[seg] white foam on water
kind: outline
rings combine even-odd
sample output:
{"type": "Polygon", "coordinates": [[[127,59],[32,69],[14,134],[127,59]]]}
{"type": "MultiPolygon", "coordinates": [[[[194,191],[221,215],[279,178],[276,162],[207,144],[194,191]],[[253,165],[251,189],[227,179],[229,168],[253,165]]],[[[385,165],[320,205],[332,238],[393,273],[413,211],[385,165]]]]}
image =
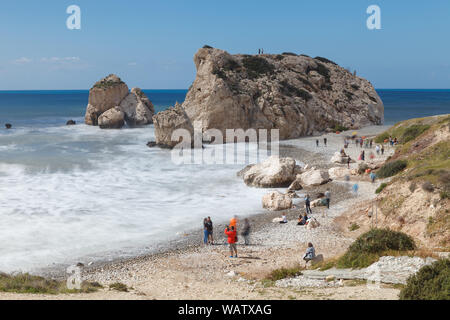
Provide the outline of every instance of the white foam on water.
{"type": "MultiPolygon", "coordinates": [[[[216,224],[227,221],[232,215],[247,215],[260,212],[262,195],[268,190],[248,188],[235,173],[246,165],[175,165],[171,160],[171,151],[147,148],[146,143],[154,138],[153,127],[129,130],[103,130],[82,125],[71,127],[59,127],[19,130],[12,134],[0,136],[0,144],[12,143],[18,147],[14,150],[4,150],[0,155],[0,272],[30,271],[58,264],[73,264],[84,258],[103,260],[134,254],[153,248],[170,239],[180,238],[184,232],[200,229],[204,217],[211,216],[216,224]]],[[[207,146],[205,150],[219,146],[207,146]]]]}

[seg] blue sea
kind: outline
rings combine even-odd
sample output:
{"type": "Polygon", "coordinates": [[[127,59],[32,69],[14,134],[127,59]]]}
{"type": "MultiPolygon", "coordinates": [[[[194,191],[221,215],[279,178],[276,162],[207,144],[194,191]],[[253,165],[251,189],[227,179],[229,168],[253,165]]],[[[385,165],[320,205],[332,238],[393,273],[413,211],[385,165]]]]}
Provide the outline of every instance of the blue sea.
{"type": "MultiPolygon", "coordinates": [[[[147,142],[154,139],[154,126],[124,130],[104,130],[82,124],[89,91],[0,91],[0,272],[29,271],[61,265],[111,259],[149,252],[174,237],[182,237],[183,231],[200,228],[203,217],[214,216],[214,221],[223,222],[233,215],[260,213],[263,190],[246,187],[235,175],[242,165],[202,166],[180,166],[173,163],[167,151],[145,147],[147,142]],[[69,118],[77,121],[77,126],[64,126],[69,118]],[[12,123],[13,130],[4,129],[4,123],[12,123]]],[[[450,90],[377,90],[385,105],[385,123],[389,125],[405,119],[450,113],[450,90]]],[[[185,99],[186,90],[144,90],[159,112],[185,99]]]]}

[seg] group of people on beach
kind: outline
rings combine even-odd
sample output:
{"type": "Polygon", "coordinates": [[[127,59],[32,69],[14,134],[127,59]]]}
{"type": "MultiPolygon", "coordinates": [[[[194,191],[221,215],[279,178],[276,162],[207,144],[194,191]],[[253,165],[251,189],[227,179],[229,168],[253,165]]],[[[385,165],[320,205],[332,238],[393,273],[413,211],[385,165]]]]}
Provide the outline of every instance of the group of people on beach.
{"type": "MultiPolygon", "coordinates": [[[[227,237],[227,243],[229,244],[230,252],[230,257],[233,258],[233,257],[237,258],[238,227],[239,219],[235,214],[226,227],[224,232],[227,237]]],[[[204,219],[203,223],[204,237],[203,241],[205,245],[214,245],[213,234],[213,225],[212,221],[210,217],[204,219]]],[[[249,219],[245,218],[243,222],[241,233],[244,239],[244,245],[250,245],[250,224],[249,219]]]]}

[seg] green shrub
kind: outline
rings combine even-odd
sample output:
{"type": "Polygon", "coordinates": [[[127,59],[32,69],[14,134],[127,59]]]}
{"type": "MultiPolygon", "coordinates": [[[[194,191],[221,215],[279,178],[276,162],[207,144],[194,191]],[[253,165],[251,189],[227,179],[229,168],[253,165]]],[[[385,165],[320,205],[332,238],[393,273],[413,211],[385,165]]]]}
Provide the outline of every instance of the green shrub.
{"type": "Polygon", "coordinates": [[[203,48],[206,49],[211,49],[214,48],[208,45],[204,45],[203,48]]]}
{"type": "Polygon", "coordinates": [[[405,251],[414,250],[416,246],[413,239],[409,236],[403,233],[394,231],[387,229],[372,229],[372,230],[362,235],[350,246],[345,254],[338,260],[337,265],[340,268],[363,268],[368,266],[377,261],[385,253],[391,251],[405,251]]]}
{"type": "Polygon", "coordinates": [[[247,69],[248,75],[252,78],[257,78],[266,74],[272,74],[274,71],[275,67],[271,64],[265,59],[261,57],[253,56],[245,56],[243,59],[243,64],[246,69],[247,69]]]}
{"type": "Polygon", "coordinates": [[[380,178],[386,178],[391,177],[395,175],[404,170],[407,166],[407,161],[405,160],[398,160],[396,161],[390,162],[385,164],[378,170],[377,175],[380,178]]]}
{"type": "Polygon", "coordinates": [[[283,52],[282,55],[295,56],[297,56],[297,54],[290,52],[283,52]]]}
{"type": "Polygon", "coordinates": [[[440,194],[440,196],[441,200],[448,199],[450,198],[449,192],[445,191],[441,191],[440,194]]]}
{"type": "Polygon", "coordinates": [[[301,272],[302,268],[300,267],[294,267],[292,268],[282,268],[274,270],[271,272],[267,279],[272,281],[276,281],[288,278],[292,278],[303,274],[301,272]]]}
{"type": "Polygon", "coordinates": [[[382,192],[387,186],[387,185],[386,183],[382,183],[377,189],[375,193],[378,194],[382,192]]]}
{"type": "Polygon", "coordinates": [[[336,65],[337,65],[336,63],[330,60],[323,57],[318,56],[318,57],[313,58],[316,60],[318,60],[325,63],[330,63],[336,65]]]}
{"type": "Polygon", "coordinates": [[[434,186],[428,181],[427,181],[422,184],[422,189],[427,192],[433,192],[434,190],[434,186]]]}
{"type": "Polygon", "coordinates": [[[349,231],[355,231],[359,229],[361,227],[356,223],[352,223],[349,228],[349,231]]]}
{"type": "Polygon", "coordinates": [[[299,97],[305,100],[306,101],[310,101],[308,100],[312,99],[312,95],[307,91],[303,89],[295,87],[290,84],[285,80],[284,80],[280,82],[281,87],[281,91],[286,95],[299,97]]]}
{"type": "Polygon", "coordinates": [[[0,292],[9,292],[31,294],[48,294],[71,293],[88,293],[96,291],[103,286],[97,283],[83,282],[80,290],[69,290],[65,281],[49,279],[39,276],[32,275],[25,273],[20,273],[15,275],[11,275],[0,273],[0,292]]]}
{"type": "Polygon", "coordinates": [[[444,259],[436,262],[429,266],[426,266],[420,269],[419,272],[412,276],[408,279],[406,287],[401,290],[400,295],[400,300],[450,300],[450,259],[444,259]]]}
{"type": "Polygon", "coordinates": [[[421,125],[415,124],[417,125],[412,125],[406,129],[405,130],[401,138],[400,137],[402,143],[406,143],[413,140],[419,136],[424,132],[430,128],[430,125],[421,125]]]}
{"type": "Polygon", "coordinates": [[[128,292],[128,288],[125,284],[118,282],[111,284],[109,286],[110,289],[122,292],[128,292]]]}

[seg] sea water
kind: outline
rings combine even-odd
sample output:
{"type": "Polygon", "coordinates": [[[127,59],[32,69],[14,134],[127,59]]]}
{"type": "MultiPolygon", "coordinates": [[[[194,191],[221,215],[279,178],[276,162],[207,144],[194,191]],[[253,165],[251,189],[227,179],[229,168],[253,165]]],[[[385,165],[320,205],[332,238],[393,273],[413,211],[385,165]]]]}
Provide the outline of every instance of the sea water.
{"type": "MultiPolygon", "coordinates": [[[[169,240],[182,237],[184,232],[201,229],[204,216],[211,216],[216,223],[225,222],[234,215],[252,215],[261,211],[261,199],[266,190],[249,188],[235,174],[244,164],[210,165],[177,165],[172,161],[170,151],[147,147],[146,143],[154,139],[154,126],[136,129],[104,130],[83,124],[83,117],[88,98],[88,91],[16,91],[0,93],[0,272],[31,271],[60,264],[105,260],[149,252],[169,240]],[[77,126],[64,126],[69,118],[77,121],[77,126]],[[4,123],[12,123],[13,129],[5,130],[4,123]]],[[[386,123],[390,124],[403,119],[450,112],[450,90],[414,91],[380,90],[380,95],[386,106],[386,123]]],[[[147,90],[146,93],[159,111],[184,100],[186,90],[147,90]]]]}

